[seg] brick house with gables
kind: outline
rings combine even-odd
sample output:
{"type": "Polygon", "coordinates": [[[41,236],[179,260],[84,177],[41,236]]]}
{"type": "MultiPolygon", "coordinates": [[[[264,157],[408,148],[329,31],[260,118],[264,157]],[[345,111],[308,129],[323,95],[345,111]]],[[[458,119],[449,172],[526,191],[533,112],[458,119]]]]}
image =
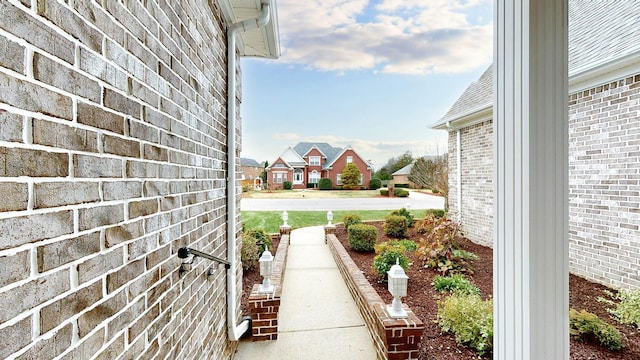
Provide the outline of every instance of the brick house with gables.
{"type": "Polygon", "coordinates": [[[334,188],[338,188],[342,185],[340,177],[343,170],[349,162],[356,164],[361,174],[360,184],[364,187],[368,187],[371,180],[372,170],[370,163],[362,158],[350,145],[343,148],[334,147],[326,143],[301,142],[294,146],[288,148],[274,161],[267,168],[267,180],[269,189],[281,189],[286,181],[291,181],[293,189],[315,188],[321,178],[330,178],[334,188]]]}
{"type": "MultiPolygon", "coordinates": [[[[569,1],[569,95],[569,135],[568,161],[569,175],[569,267],[571,272],[606,285],[624,288],[640,287],[640,172],[640,28],[634,19],[640,18],[640,8],[634,1],[602,2],[569,1]]],[[[494,205],[494,154],[493,67],[489,66],[479,79],[468,87],[443,118],[430,127],[448,131],[450,215],[459,221],[466,236],[475,242],[493,247],[494,205]]]]}

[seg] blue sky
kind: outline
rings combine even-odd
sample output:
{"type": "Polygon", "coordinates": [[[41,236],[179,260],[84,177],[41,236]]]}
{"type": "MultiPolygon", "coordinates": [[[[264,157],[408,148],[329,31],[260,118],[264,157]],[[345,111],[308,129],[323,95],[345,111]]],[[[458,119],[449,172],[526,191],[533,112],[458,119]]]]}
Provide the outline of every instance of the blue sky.
{"type": "Polygon", "coordinates": [[[243,136],[242,157],[272,162],[289,146],[302,141],[326,142],[339,147],[350,145],[364,158],[372,160],[377,169],[389,159],[410,150],[414,156],[429,155],[446,151],[446,132],[429,129],[429,125],[441,118],[469,84],[477,79],[490,63],[492,54],[492,0],[277,0],[282,56],[277,60],[242,58],[242,102],[241,109],[243,136]]]}

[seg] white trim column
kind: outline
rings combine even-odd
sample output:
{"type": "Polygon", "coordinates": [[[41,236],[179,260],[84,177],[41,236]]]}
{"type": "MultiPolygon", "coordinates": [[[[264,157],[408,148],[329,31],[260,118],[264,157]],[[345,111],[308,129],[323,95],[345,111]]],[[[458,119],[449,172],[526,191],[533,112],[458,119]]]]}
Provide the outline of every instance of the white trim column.
{"type": "Polygon", "coordinates": [[[494,11],[495,32],[494,63],[494,142],[495,146],[494,191],[494,358],[506,360],[525,359],[569,359],[568,308],[568,89],[567,55],[568,41],[568,0],[495,0],[494,11]]]}

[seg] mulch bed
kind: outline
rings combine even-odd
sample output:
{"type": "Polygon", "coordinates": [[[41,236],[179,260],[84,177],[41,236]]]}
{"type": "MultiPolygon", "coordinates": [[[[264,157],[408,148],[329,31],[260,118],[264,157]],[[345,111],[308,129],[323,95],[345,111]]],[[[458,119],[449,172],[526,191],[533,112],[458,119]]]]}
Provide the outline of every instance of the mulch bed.
{"type": "MultiPolygon", "coordinates": [[[[259,265],[257,265],[249,270],[243,271],[243,289],[241,301],[241,308],[243,316],[250,316],[249,299],[252,289],[254,285],[262,283],[263,279],[260,275],[259,265]]],[[[280,237],[272,238],[272,255],[275,256],[278,247],[280,242],[280,237]]]]}
{"type": "MultiPolygon", "coordinates": [[[[408,256],[413,264],[407,272],[409,279],[408,296],[402,299],[423,322],[426,328],[421,339],[419,359],[491,359],[492,353],[480,358],[475,351],[456,343],[453,335],[443,333],[437,325],[437,300],[442,294],[435,291],[431,285],[433,277],[439,274],[433,270],[420,266],[420,261],[412,254],[408,256]]],[[[624,359],[640,359],[640,332],[633,327],[619,324],[607,314],[605,304],[597,301],[598,296],[605,296],[603,292],[607,287],[570,275],[570,307],[579,311],[583,309],[596,314],[602,319],[616,327],[620,331],[625,348],[621,352],[610,351],[603,347],[570,339],[570,358],[575,360],[624,359]]],[[[479,259],[474,262],[474,274],[468,276],[480,289],[485,299],[492,294],[493,250],[489,248],[464,240],[461,244],[464,249],[478,255],[479,259]]],[[[336,235],[355,262],[385,302],[390,303],[392,298],[387,289],[387,285],[372,269],[374,253],[360,253],[351,250],[348,244],[347,234],[343,225],[337,225],[336,235]]],[[[393,239],[385,235],[382,229],[382,222],[373,222],[368,224],[377,226],[379,235],[378,243],[393,239]]],[[[417,241],[423,236],[411,227],[408,238],[417,241]]]]}

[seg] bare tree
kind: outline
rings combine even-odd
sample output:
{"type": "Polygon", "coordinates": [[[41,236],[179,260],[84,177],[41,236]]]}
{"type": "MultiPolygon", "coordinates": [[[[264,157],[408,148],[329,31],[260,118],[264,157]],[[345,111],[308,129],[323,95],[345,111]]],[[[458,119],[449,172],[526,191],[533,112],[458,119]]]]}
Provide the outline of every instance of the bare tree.
{"type": "Polygon", "coordinates": [[[446,156],[441,156],[432,160],[422,157],[417,159],[414,164],[409,175],[408,179],[420,186],[435,190],[443,195],[445,199],[445,211],[448,211],[448,193],[449,189],[448,176],[448,164],[446,156]]]}

